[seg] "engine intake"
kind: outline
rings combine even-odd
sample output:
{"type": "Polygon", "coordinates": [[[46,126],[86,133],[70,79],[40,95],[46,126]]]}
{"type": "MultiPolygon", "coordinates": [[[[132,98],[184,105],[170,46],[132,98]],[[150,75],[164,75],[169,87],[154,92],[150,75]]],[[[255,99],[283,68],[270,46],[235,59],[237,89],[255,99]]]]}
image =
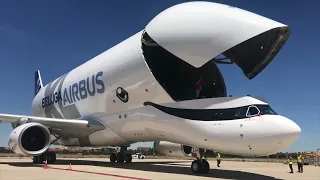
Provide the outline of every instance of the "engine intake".
{"type": "Polygon", "coordinates": [[[44,153],[49,148],[50,144],[50,135],[51,135],[48,129],[48,128],[41,124],[37,123],[27,123],[16,127],[11,133],[9,138],[8,145],[9,147],[14,153],[19,154],[36,156],[44,153]]]}

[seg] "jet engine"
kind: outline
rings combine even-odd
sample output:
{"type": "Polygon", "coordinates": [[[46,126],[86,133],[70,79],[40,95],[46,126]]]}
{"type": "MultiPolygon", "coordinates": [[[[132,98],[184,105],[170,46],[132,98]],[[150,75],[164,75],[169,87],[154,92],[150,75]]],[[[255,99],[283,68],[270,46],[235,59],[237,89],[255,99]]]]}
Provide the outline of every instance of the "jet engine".
{"type": "Polygon", "coordinates": [[[154,149],[158,152],[164,155],[172,156],[183,157],[191,157],[192,155],[192,150],[193,148],[189,146],[173,143],[165,141],[155,141],[154,144],[154,149]]]}
{"type": "Polygon", "coordinates": [[[9,138],[8,145],[9,147],[14,153],[24,155],[30,155],[35,156],[40,155],[47,151],[50,145],[50,135],[51,135],[48,129],[48,128],[41,124],[37,123],[27,123],[16,127],[11,133],[9,138]]]}

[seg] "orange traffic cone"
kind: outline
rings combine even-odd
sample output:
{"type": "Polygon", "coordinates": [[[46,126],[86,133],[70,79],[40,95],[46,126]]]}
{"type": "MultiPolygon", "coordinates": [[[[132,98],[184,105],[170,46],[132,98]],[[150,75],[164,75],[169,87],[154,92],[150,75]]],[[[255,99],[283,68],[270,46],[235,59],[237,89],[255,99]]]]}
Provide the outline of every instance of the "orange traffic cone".
{"type": "Polygon", "coordinates": [[[70,162],[68,170],[72,170],[71,164],[70,162]]]}
{"type": "Polygon", "coordinates": [[[46,159],[44,166],[42,167],[46,169],[47,167],[48,169],[47,161],[46,159]]]}

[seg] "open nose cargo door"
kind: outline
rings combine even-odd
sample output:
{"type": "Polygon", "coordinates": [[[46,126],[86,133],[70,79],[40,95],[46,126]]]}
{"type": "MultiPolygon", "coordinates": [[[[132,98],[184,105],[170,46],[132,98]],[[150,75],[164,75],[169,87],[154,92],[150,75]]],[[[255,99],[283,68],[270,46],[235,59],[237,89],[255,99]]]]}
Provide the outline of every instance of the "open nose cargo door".
{"type": "Polygon", "coordinates": [[[221,54],[239,66],[248,79],[252,79],[257,75],[271,62],[290,36],[290,31],[288,26],[262,16],[237,8],[226,5],[210,2],[188,2],[173,6],[163,11],[148,23],[145,30],[154,41],[169,52],[191,65],[195,67],[200,67],[209,61],[221,54]]]}

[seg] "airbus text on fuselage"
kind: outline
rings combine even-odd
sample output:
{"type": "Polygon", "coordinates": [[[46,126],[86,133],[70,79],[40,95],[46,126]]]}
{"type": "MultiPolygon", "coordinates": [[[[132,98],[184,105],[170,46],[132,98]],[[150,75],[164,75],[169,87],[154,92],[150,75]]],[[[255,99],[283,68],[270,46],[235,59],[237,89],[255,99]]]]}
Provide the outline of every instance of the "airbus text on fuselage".
{"type": "Polygon", "coordinates": [[[100,79],[98,78],[103,75],[103,71],[99,71],[96,75],[92,75],[92,77],[88,77],[85,79],[80,80],[80,81],[73,84],[63,90],[59,90],[55,92],[50,95],[43,98],[42,101],[42,108],[53,105],[55,103],[63,102],[63,106],[68,105],[87,98],[89,96],[95,96],[96,93],[100,94],[104,93],[105,89],[105,87],[104,82],[100,79]]]}

